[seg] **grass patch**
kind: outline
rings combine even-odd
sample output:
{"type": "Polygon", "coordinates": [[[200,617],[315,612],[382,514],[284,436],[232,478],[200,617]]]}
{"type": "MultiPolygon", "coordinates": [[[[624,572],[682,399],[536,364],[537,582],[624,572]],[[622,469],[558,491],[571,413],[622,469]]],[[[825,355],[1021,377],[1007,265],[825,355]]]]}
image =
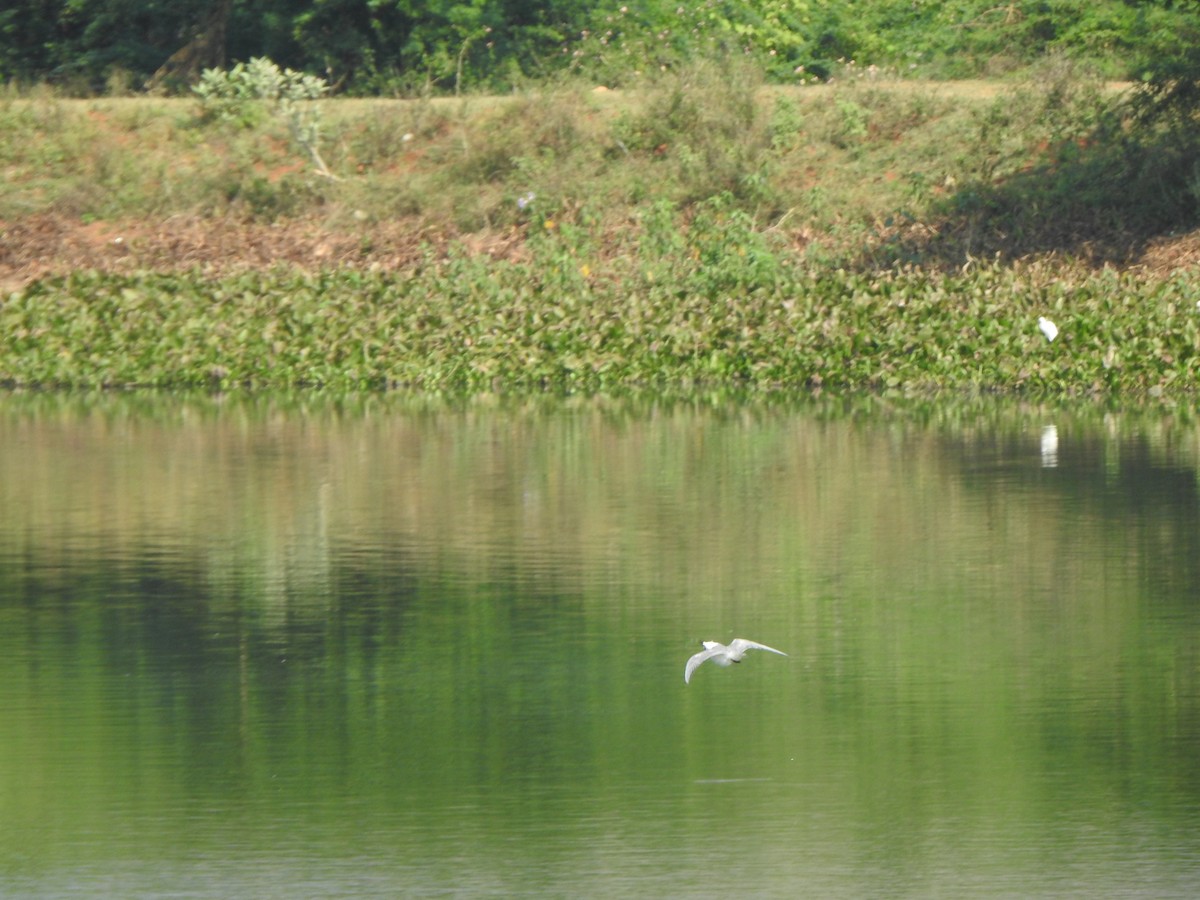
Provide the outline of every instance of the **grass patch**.
{"type": "Polygon", "coordinates": [[[975,83],[940,85],[858,78],[800,87],[766,87],[759,71],[742,63],[701,61],[644,82],[638,91],[600,91],[580,82],[535,86],[508,97],[324,101],[320,155],[341,181],[324,180],[281,122],[267,116],[211,120],[195,101],[121,98],[69,102],[44,93],[0,99],[0,125],[9,137],[0,153],[7,177],[0,193],[0,220],[46,211],[92,219],[157,216],[231,216],[263,222],[292,218],[373,221],[408,219],[416,232],[462,233],[513,226],[523,221],[517,198],[535,195],[535,208],[552,217],[584,207],[611,224],[626,220],[645,204],[666,201],[688,208],[718,194],[731,195],[764,229],[783,227],[807,242],[842,251],[898,224],[967,217],[971,199],[1062,145],[1068,133],[1079,138],[1097,126],[1094,97],[1111,95],[1089,81],[1039,78],[1004,90],[975,83]]]}

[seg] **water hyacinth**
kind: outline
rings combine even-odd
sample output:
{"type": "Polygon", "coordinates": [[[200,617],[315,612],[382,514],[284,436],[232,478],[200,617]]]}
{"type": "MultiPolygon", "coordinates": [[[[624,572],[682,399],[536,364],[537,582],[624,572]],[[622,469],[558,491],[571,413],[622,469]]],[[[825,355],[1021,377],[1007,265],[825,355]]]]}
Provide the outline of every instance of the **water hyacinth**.
{"type": "Polygon", "coordinates": [[[0,349],[0,382],[25,386],[324,386],[339,389],[406,387],[461,391],[544,389],[606,391],[652,385],[720,385],[768,390],[1017,391],[1050,394],[1174,394],[1193,391],[1200,362],[1200,326],[1194,313],[1198,288],[1190,278],[1097,272],[1064,284],[1055,268],[1016,270],[998,265],[952,274],[915,270],[875,273],[800,267],[738,215],[718,204],[705,209],[683,231],[671,216],[648,217],[620,251],[596,256],[586,234],[574,228],[540,229],[532,259],[509,261],[455,252],[399,273],[340,270],[311,274],[282,269],[210,279],[200,274],[80,275],[37,281],[10,296],[0,309],[0,329],[10,338],[0,349]],[[1030,288],[1044,300],[1072,308],[1074,354],[1033,354],[1028,332],[1030,288]]]}

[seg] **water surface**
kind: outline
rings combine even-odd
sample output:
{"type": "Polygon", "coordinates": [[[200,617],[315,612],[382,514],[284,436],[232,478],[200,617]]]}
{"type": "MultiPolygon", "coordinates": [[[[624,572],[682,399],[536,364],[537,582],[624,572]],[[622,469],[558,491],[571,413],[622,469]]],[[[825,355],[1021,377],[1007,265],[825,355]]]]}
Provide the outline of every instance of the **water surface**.
{"type": "Polygon", "coordinates": [[[0,398],[0,896],[379,897],[438,894],[583,896],[1194,896],[1200,893],[1200,551],[1197,484],[1200,424],[1176,412],[1067,411],[1005,403],[896,407],[877,401],[443,400],[406,397],[221,399],[140,395],[0,398]],[[759,639],[791,655],[751,654],[740,667],[703,666],[685,687],[682,667],[699,640],[759,639]]]}

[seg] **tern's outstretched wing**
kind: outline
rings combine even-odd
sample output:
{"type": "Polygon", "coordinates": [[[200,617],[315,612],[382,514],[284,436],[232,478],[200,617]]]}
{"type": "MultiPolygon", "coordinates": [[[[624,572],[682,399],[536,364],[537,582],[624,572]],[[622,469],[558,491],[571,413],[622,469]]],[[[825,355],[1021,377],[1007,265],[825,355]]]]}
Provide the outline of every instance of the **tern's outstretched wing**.
{"type": "Polygon", "coordinates": [[[691,677],[696,668],[709,659],[723,652],[725,648],[718,645],[701,651],[690,657],[685,666],[685,684],[690,682],[691,677]]]}
{"type": "Polygon", "coordinates": [[[737,653],[752,649],[767,651],[781,655],[788,656],[788,654],[784,652],[760,643],[741,638],[737,638],[732,641],[729,648],[737,653]]]}

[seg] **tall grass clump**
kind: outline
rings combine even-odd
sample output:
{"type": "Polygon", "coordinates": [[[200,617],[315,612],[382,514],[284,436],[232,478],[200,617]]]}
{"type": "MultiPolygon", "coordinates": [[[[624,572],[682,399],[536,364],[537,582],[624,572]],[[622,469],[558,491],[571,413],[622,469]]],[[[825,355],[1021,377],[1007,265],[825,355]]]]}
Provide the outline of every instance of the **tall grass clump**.
{"type": "Polygon", "coordinates": [[[633,186],[637,199],[652,185],[670,185],[675,199],[693,203],[724,192],[750,204],[763,202],[767,196],[767,162],[772,143],[768,115],[758,95],[762,86],[761,71],[727,58],[719,61],[703,60],[669,71],[646,86],[636,107],[621,114],[613,125],[613,142],[620,153],[643,162],[633,186]]]}

